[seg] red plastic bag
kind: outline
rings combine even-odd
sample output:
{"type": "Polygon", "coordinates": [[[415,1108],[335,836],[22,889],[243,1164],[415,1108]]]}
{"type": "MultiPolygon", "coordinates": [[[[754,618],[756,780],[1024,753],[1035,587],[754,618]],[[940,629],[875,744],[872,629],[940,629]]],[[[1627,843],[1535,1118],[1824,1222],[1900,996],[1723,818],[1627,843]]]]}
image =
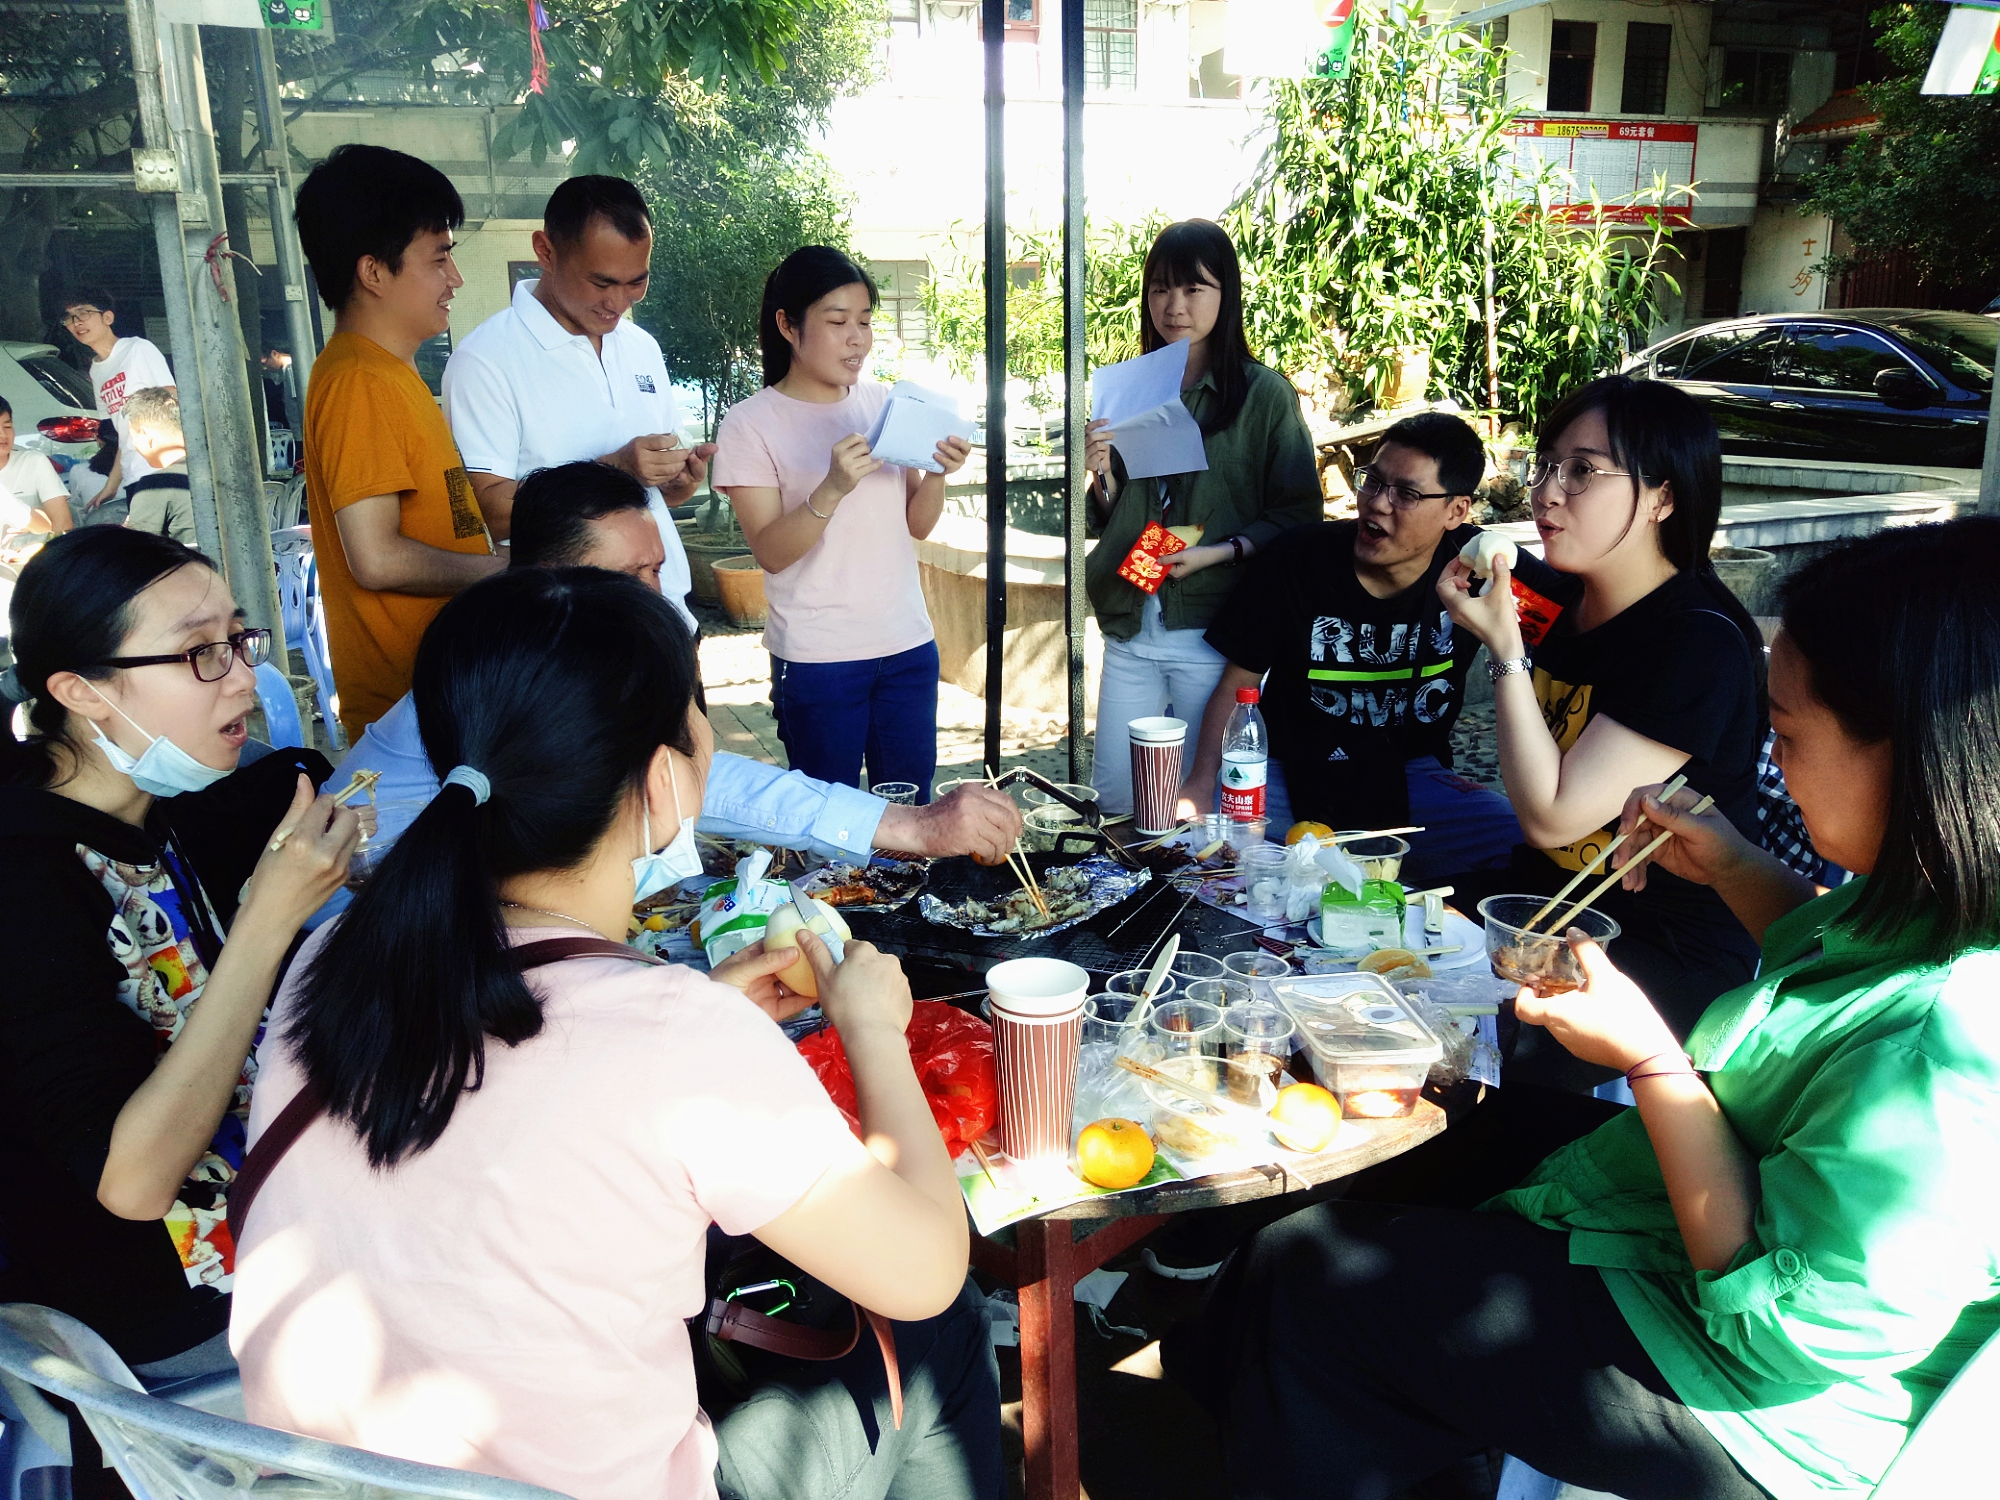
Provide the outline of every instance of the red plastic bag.
{"type": "MultiPolygon", "coordinates": [[[[948,1151],[955,1157],[968,1143],[985,1135],[997,1121],[997,1082],[991,1026],[945,1002],[917,1000],[906,1032],[913,1065],[948,1151]]],[[[837,1032],[830,1028],[800,1040],[797,1046],[855,1132],[860,1135],[857,1097],[848,1060],[837,1032]]]]}

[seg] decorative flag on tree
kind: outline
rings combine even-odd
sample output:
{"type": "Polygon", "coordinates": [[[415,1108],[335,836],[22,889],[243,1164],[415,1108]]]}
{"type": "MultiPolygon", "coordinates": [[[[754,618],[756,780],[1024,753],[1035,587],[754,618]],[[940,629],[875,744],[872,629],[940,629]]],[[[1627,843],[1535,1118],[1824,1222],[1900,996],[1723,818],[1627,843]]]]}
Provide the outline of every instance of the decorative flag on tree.
{"type": "Polygon", "coordinates": [[[548,79],[548,69],[541,34],[550,24],[541,0],[527,0],[530,35],[531,67],[530,91],[539,94],[545,92],[548,79]]]}
{"type": "Polygon", "coordinates": [[[1345,76],[1358,26],[1358,0],[1319,0],[1318,7],[1319,18],[1328,30],[1328,41],[1316,67],[1319,76],[1338,79],[1345,76]]]}

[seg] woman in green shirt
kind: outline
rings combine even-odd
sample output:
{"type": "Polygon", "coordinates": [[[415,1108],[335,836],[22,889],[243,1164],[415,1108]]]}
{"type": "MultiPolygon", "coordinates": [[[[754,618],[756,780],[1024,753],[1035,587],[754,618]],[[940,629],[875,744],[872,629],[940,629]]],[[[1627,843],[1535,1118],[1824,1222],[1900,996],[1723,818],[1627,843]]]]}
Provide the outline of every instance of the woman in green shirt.
{"type": "MultiPolygon", "coordinates": [[[[1626,1072],[1638,1105],[1561,1147],[1477,1212],[1347,1201],[1294,1214],[1253,1241],[1199,1325],[1166,1347],[1169,1370],[1210,1392],[1231,1430],[1232,1491],[1241,1496],[1393,1494],[1472,1456],[1500,1448],[1567,1482],[1639,1499],[1867,1496],[1952,1375],[2000,1328],[2000,768],[2000,520],[1983,518],[1882,533],[1815,560],[1792,579],[1770,665],[1771,710],[1781,766],[1817,847],[1861,878],[1823,895],[1715,816],[1697,818],[1634,792],[1623,819],[1671,828],[1661,867],[1714,887],[1763,946],[1760,977],[1715,1001],[1682,1048],[1639,990],[1585,942],[1586,990],[1517,1006],[1579,1056],[1626,1072]]],[[[1532,1092],[1515,1085],[1435,1143],[1469,1185],[1510,1153],[1491,1127],[1532,1092]]]]}
{"type": "Polygon", "coordinates": [[[1182,340],[1190,345],[1181,399],[1202,430],[1207,470],[1127,481],[1115,456],[1116,434],[1101,420],[1090,425],[1086,458],[1092,473],[1092,519],[1102,527],[1085,568],[1088,593],[1104,639],[1092,780],[1106,814],[1120,817],[1132,811],[1128,722],[1171,712],[1196,724],[1227,663],[1202,636],[1243,572],[1242,562],[1288,529],[1320,519],[1322,502],[1312,444],[1290,382],[1250,356],[1243,328],[1240,272],[1235,247],[1222,227],[1202,219],[1168,225],[1149,250],[1143,273],[1145,304],[1140,331],[1142,353],[1182,340]],[[1165,581],[1151,594],[1120,576],[1120,568],[1153,521],[1173,530],[1189,545],[1169,560],[1165,581]]]}

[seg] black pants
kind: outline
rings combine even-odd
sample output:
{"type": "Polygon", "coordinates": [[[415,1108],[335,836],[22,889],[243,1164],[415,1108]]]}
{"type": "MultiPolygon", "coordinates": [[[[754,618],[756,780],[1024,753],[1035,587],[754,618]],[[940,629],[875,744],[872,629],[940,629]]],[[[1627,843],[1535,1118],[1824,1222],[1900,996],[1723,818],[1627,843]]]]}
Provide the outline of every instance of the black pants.
{"type": "Polygon", "coordinates": [[[1502,1449],[1554,1477],[1636,1500],[1769,1500],[1678,1400],[1625,1322],[1595,1269],[1569,1264],[1568,1237],[1505,1214],[1471,1212],[1465,1205],[1524,1176],[1523,1158],[1593,1127],[1605,1114],[1589,1102],[1511,1088],[1514,1104],[1482,1107],[1456,1129],[1384,1170],[1355,1179],[1356,1196],[1312,1207],[1265,1228],[1231,1264],[1202,1318],[1167,1335],[1162,1351],[1168,1373],[1209,1406],[1225,1429],[1232,1495],[1239,1500],[1383,1500],[1476,1453],[1502,1449]],[[1358,1194],[1428,1185],[1452,1207],[1366,1201],[1358,1194]]]}

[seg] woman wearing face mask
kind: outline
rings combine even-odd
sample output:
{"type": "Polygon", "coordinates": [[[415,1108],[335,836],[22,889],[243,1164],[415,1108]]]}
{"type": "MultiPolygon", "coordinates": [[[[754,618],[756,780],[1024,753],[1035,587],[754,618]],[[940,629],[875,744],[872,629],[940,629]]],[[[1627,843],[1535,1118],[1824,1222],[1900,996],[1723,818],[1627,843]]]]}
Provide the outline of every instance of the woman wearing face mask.
{"type": "Polygon", "coordinates": [[[450,772],[347,913],[310,939],[274,1007],[252,1140],[307,1088],[326,1103],[268,1175],[243,1234],[232,1336],[253,1421],[604,1500],[874,1494],[999,1497],[998,1383],[979,1302],[966,1283],[967,1232],[958,1186],[906,1050],[910,993],[896,963],[857,940],[839,965],[810,933],[800,938],[854,1071],[864,1147],[771,1018],[802,1005],[769,980],[799,952],[755,953],[710,975],[631,959],[622,939],[636,893],[693,867],[691,833],[712,751],[687,627],[659,593],[617,573],[581,568],[517,570],[461,593],[430,625],[416,659],[412,694],[427,757],[450,772]],[[894,1319],[905,1409],[895,1425],[880,1351],[868,1337],[824,1374],[755,1394],[712,1422],[700,1410],[686,1322],[704,1309],[704,1250],[710,1225],[751,1236],[868,1308],[894,1319]],[[521,947],[564,938],[611,949],[523,969],[521,947]]]}
{"type": "Polygon", "coordinates": [[[88,1322],[149,1382],[224,1369],[233,1246],[223,1219],[230,1184],[240,1163],[254,1067],[246,1066],[281,962],[305,917],[340,886],[358,830],[357,816],[312,793],[329,768],[314,752],[275,752],[235,775],[267,636],[246,629],[223,581],[201,555],[169,539],[107,527],[59,536],[25,567],[11,605],[13,697],[30,702],[28,739],[0,730],[0,904],[13,915],[9,962],[0,978],[0,1180],[12,1206],[0,1219],[0,1299],[51,1304],[88,1322]]]}
{"type": "Polygon", "coordinates": [[[1197,727],[1227,662],[1202,636],[1243,572],[1240,564],[1287,529],[1320,519],[1322,503],[1312,443],[1289,381],[1250,355],[1243,328],[1240,269],[1233,244],[1221,226],[1199,219],[1172,224],[1158,236],[1145,261],[1140,338],[1143,353],[1183,340],[1190,346],[1181,399],[1201,427],[1208,467],[1205,471],[1126,482],[1116,456],[1116,434],[1102,421],[1091,423],[1086,451],[1100,539],[1086,566],[1088,593],[1105,638],[1092,777],[1107,815],[1128,815],[1133,809],[1127,724],[1133,719],[1171,713],[1197,727]],[[1168,577],[1154,595],[1121,577],[1118,571],[1151,522],[1160,522],[1190,544],[1168,561],[1168,577]]]}
{"type": "MultiPolygon", "coordinates": [[[[1463,561],[1450,565],[1438,590],[1453,618],[1485,643],[1493,665],[1500,764],[1505,786],[1526,838],[1508,871],[1452,879],[1462,903],[1501,890],[1552,895],[1605,847],[1631,788],[1679,775],[1754,841],[1756,767],[1762,736],[1763,639],[1754,621],[1712,571],[1708,552],[1720,508],[1720,447],[1713,423],[1697,404],[1671,386],[1616,376],[1594,381],[1562,401],[1548,421],[1530,492],[1547,565],[1523,556],[1520,577],[1560,612],[1530,652],[1504,560],[1483,594],[1463,561]]],[[[1715,892],[1667,875],[1637,893],[1613,890],[1596,902],[1623,930],[1610,951],[1682,1035],[1718,993],[1751,977],[1757,945],[1715,892]]],[[[1546,1062],[1559,1071],[1540,1081],[1587,1087],[1605,1077],[1530,1032],[1516,1055],[1529,1075],[1546,1062]]]]}
{"type": "Polygon", "coordinates": [[[764,389],[729,409],[719,430],[712,484],[727,495],[766,580],[773,709],[793,770],[857,787],[865,760],[869,782],[912,781],[926,804],[936,764],[936,705],[940,661],[919,580],[914,542],[928,536],[941,516],[946,476],[962,467],[971,449],[961,438],[946,438],[934,451],[937,473],[883,464],[872,457],[865,437],[890,396],[887,388],[864,379],[878,290],[866,271],[838,250],[809,245],[791,254],[766,280],[760,318],[764,389]]]}

